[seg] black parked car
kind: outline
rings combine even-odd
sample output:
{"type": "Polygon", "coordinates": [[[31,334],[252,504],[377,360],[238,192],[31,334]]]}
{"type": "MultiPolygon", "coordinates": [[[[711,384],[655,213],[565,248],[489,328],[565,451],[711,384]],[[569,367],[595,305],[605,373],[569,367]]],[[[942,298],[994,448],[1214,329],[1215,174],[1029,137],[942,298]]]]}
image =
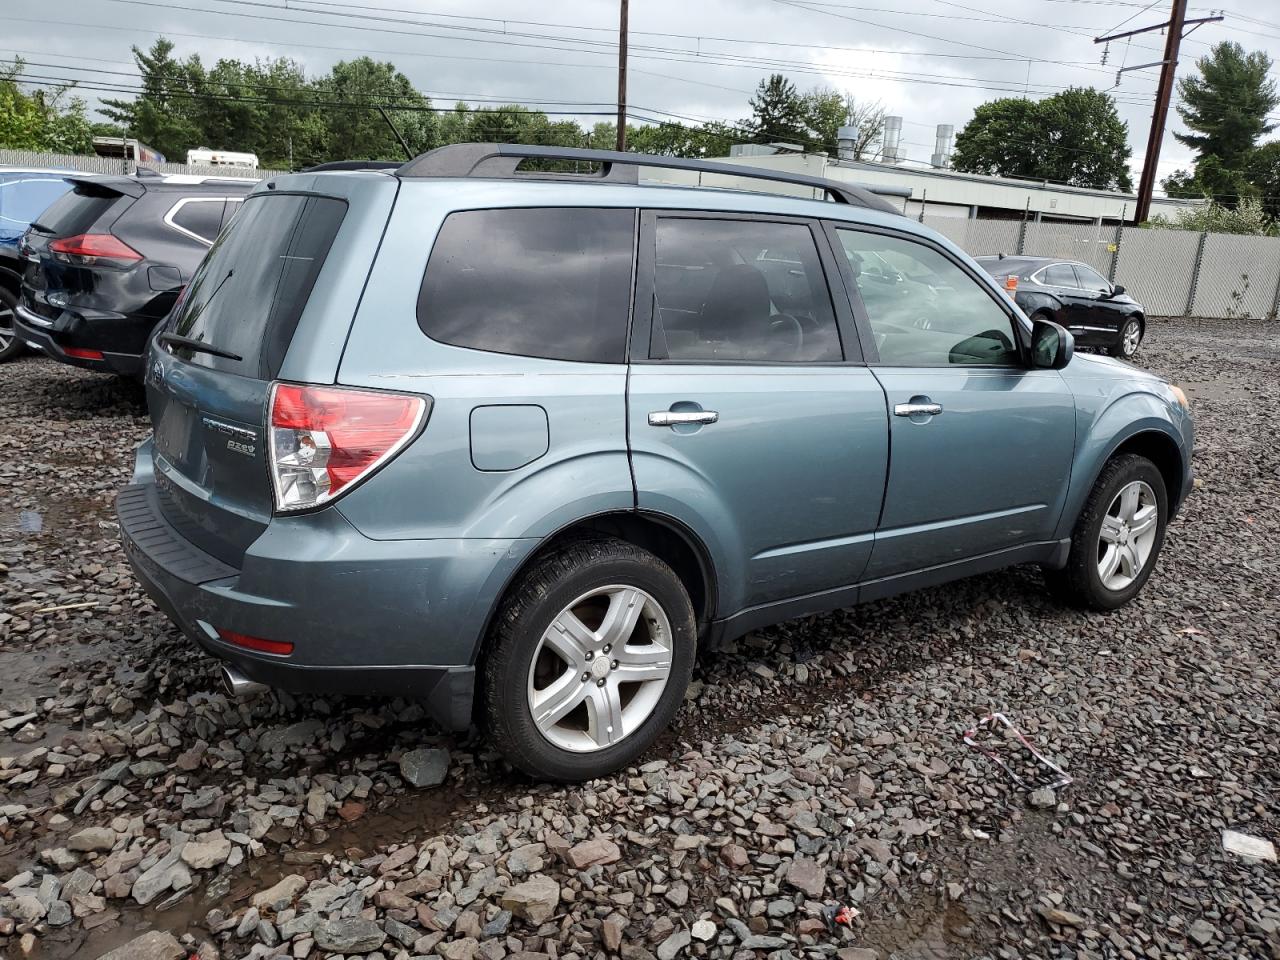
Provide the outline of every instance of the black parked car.
{"type": "Polygon", "coordinates": [[[1051,258],[1001,255],[975,258],[977,262],[991,275],[1003,281],[1006,289],[1030,318],[1052,320],[1071,331],[1078,346],[1099,348],[1116,357],[1133,358],[1145,334],[1145,312],[1141,304],[1126,295],[1124,286],[1112,284],[1094,269],[1082,263],[1051,258]]]}
{"type": "Polygon", "coordinates": [[[70,365],[125,375],[140,374],[147,342],[155,326],[166,316],[221,229],[254,184],[252,180],[153,175],[149,176],[72,178],[73,189],[54,202],[28,229],[20,247],[25,268],[14,330],[26,344],[70,365]]]}

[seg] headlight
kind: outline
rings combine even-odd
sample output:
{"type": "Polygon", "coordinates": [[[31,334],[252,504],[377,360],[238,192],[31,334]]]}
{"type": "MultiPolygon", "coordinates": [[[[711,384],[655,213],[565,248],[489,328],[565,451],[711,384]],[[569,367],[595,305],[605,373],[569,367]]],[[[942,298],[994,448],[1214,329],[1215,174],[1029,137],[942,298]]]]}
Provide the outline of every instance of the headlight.
{"type": "Polygon", "coordinates": [[[1170,384],[1169,388],[1176,402],[1185,410],[1189,412],[1189,401],[1184,391],[1178,386],[1170,384]]]}

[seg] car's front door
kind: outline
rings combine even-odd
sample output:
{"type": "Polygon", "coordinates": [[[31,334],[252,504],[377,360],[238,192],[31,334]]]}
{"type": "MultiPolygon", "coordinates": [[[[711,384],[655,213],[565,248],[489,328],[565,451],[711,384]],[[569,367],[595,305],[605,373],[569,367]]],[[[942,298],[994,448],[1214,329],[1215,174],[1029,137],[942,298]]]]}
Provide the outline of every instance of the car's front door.
{"type": "Polygon", "coordinates": [[[832,226],[835,249],[844,253],[846,272],[870,367],[885,389],[889,409],[891,461],[885,501],[866,580],[876,580],[1052,539],[1065,497],[1074,448],[1075,410],[1072,394],[1057,371],[1027,368],[1012,315],[995,293],[953,255],[925,239],[892,232],[832,226]],[[860,264],[875,255],[897,263],[907,288],[888,295],[877,285],[859,282],[860,264]]]}
{"type": "Polygon", "coordinates": [[[1105,331],[1118,333],[1119,326],[1123,318],[1121,310],[1112,298],[1112,285],[1096,271],[1083,264],[1075,264],[1074,269],[1084,298],[1082,302],[1085,308],[1083,323],[1098,333],[1105,331]]]}
{"type": "Polygon", "coordinates": [[[842,587],[859,579],[869,559],[887,471],[887,424],[882,388],[861,360],[847,297],[831,298],[828,282],[837,269],[818,225],[807,221],[710,214],[654,212],[642,216],[628,395],[629,440],[639,508],[675,517],[697,532],[716,557],[720,616],[769,603],[842,587]]]}

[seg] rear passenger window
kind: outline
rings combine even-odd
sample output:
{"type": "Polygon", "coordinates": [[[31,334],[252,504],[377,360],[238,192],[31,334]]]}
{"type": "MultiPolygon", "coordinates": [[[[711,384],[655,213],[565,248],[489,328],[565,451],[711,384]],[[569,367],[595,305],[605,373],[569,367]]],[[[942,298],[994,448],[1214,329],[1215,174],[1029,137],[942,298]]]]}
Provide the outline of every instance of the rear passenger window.
{"type": "Polygon", "coordinates": [[[456,212],[447,217],[435,242],[420,291],[417,314],[422,331],[439,342],[486,351],[562,360],[623,363],[629,318],[635,212],[629,209],[530,208],[456,212]]]}
{"type": "Polygon", "coordinates": [[[210,244],[216,239],[222,222],[224,199],[187,198],[181,201],[172,209],[166,219],[183,234],[210,244]]]}
{"type": "Polygon", "coordinates": [[[650,348],[650,358],[692,361],[769,362],[817,362],[842,360],[842,351],[827,285],[810,228],[804,224],[672,217],[657,220],[654,320],[650,348]]]}
{"type": "Polygon", "coordinates": [[[1056,286],[1066,288],[1074,288],[1078,286],[1076,275],[1070,264],[1055,264],[1045,268],[1043,276],[1046,284],[1050,286],[1056,286]]]}

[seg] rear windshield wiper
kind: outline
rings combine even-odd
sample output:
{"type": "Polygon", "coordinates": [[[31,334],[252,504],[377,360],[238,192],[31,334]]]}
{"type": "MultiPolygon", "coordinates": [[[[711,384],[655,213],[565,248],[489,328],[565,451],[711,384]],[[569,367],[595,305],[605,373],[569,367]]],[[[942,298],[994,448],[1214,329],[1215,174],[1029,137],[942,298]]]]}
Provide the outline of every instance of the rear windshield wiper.
{"type": "Polygon", "coordinates": [[[30,222],[29,228],[41,234],[48,235],[55,233],[54,229],[38,222],[30,222]]]}
{"type": "Polygon", "coordinates": [[[176,346],[239,362],[243,361],[244,357],[201,341],[166,331],[161,333],[157,338],[159,342],[176,346]]]}

